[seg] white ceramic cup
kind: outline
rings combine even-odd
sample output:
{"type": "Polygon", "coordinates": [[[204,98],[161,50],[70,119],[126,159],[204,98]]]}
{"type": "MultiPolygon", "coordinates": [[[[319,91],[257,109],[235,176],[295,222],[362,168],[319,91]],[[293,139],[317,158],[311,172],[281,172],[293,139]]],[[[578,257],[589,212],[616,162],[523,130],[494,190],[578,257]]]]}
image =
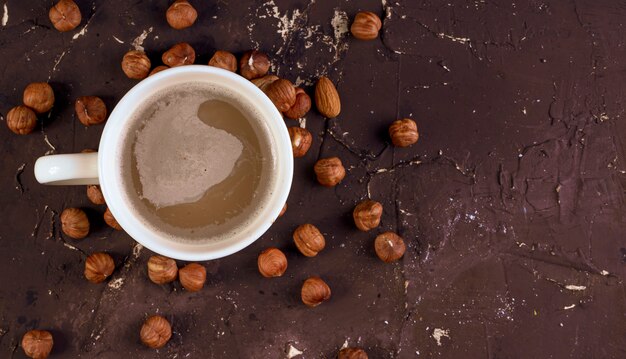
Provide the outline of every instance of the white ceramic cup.
{"type": "Polygon", "coordinates": [[[35,162],[35,177],[41,184],[62,185],[77,185],[96,184],[100,185],[108,207],[122,228],[137,241],[154,252],[176,259],[192,261],[216,259],[236,252],[248,246],[265,233],[277,217],[286,201],[291,185],[293,173],[293,159],[290,139],[283,118],[274,105],[264,93],[248,80],[234,73],[211,66],[190,65],[173,68],[158,73],[142,81],[130,90],[119,102],[107,120],[100,143],[98,153],[87,153],[52,155],[41,157],[35,162]],[[166,236],[149,228],[124,197],[122,167],[118,160],[122,147],[123,133],[128,127],[128,122],[137,108],[154,94],[166,88],[192,82],[201,82],[218,85],[231,91],[245,101],[253,105],[267,125],[273,146],[276,167],[272,174],[275,178],[272,185],[270,198],[261,211],[231,239],[214,242],[204,241],[193,243],[173,241],[166,236]]]}

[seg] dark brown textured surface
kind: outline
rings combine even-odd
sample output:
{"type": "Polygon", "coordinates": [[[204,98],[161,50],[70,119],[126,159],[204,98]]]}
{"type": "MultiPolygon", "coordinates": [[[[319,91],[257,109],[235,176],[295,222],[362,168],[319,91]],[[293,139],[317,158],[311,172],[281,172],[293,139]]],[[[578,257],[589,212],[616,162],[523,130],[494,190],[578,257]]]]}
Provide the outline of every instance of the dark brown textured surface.
{"type": "Polygon", "coordinates": [[[178,32],[168,27],[164,17],[167,1],[78,1],[84,20],[74,32],[60,33],[51,28],[47,15],[51,1],[0,1],[0,17],[8,8],[8,21],[0,27],[0,116],[20,102],[23,88],[30,82],[49,80],[57,97],[54,109],[33,134],[20,137],[0,127],[3,156],[0,160],[0,358],[24,357],[18,343],[27,329],[49,329],[55,337],[54,357],[111,358],[125,357],[202,358],[284,358],[292,345],[306,358],[333,357],[344,343],[365,348],[372,358],[452,357],[477,358],[622,358],[626,356],[626,300],[624,284],[626,262],[625,131],[623,103],[626,96],[625,4],[617,1],[522,1],[513,3],[476,1],[316,1],[192,1],[200,13],[195,26],[178,32]],[[312,110],[305,121],[315,140],[307,156],[297,160],[288,211],[257,243],[230,257],[206,263],[208,282],[203,291],[188,294],[177,284],[158,286],[148,281],[145,264],[150,255],[125,234],[107,227],[101,219],[104,208],[89,204],[84,187],[43,187],[33,179],[33,162],[43,154],[76,152],[97,146],[103,125],[86,128],[73,115],[73,101],[80,96],[101,96],[110,109],[135,82],[124,77],[119,64],[123,55],[145,30],[143,45],[156,66],[163,51],[181,40],[192,44],[198,55],[196,63],[206,63],[217,48],[240,53],[255,46],[271,54],[274,73],[300,83],[325,74],[335,81],[343,101],[340,119],[325,121],[312,110]],[[386,14],[381,39],[363,43],[344,35],[345,18],[362,9],[386,14]],[[174,326],[172,340],[158,352],[141,346],[138,335],[143,319],[158,312],[174,326]],[[64,237],[59,229],[58,212],[71,205],[85,208],[92,219],[92,234],[81,242],[64,237]],[[315,259],[302,257],[291,242],[291,231],[304,221],[317,225],[327,238],[327,246],[315,259]],[[400,262],[386,265],[377,259],[372,248],[375,235],[391,229],[404,237],[408,250],[400,262]],[[106,284],[90,284],[81,276],[86,255],[99,251],[111,252],[118,267],[106,284]],[[316,184],[312,169],[317,157],[339,156],[349,172],[343,183],[329,190],[316,184]],[[351,221],[353,206],[368,195],[385,206],[380,228],[367,233],[359,232],[351,221]],[[386,134],[388,124],[399,117],[414,117],[420,130],[419,144],[407,149],[392,149],[386,134]],[[256,255],[267,246],[283,248],[290,262],[285,277],[264,279],[256,270],[256,255]],[[301,281],[315,274],[323,278],[332,289],[332,299],[312,310],[299,301],[301,281]]]}

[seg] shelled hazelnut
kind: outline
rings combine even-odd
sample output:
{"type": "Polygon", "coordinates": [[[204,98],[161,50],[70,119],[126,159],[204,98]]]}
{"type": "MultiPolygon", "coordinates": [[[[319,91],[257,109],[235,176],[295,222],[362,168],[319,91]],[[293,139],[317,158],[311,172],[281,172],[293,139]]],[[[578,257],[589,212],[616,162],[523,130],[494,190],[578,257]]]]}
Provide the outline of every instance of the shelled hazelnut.
{"type": "Polygon", "coordinates": [[[260,89],[264,92],[265,92],[269,85],[278,80],[280,78],[274,75],[265,75],[265,76],[253,79],[250,81],[254,84],[260,89]]]}
{"type": "Polygon", "coordinates": [[[419,137],[417,125],[412,119],[404,118],[406,119],[397,120],[392,123],[389,128],[389,134],[391,138],[393,145],[397,147],[407,147],[417,142],[419,137]]]}
{"type": "Polygon", "coordinates": [[[311,99],[307,93],[299,87],[295,89],[296,93],[296,97],[294,105],[290,106],[292,107],[283,113],[287,118],[294,119],[298,119],[303,117],[307,114],[311,107],[311,99]]]}
{"type": "Polygon", "coordinates": [[[151,70],[148,76],[151,76],[164,70],[170,69],[169,68],[169,67],[164,65],[160,65],[151,70]]]}
{"type": "Polygon", "coordinates": [[[82,16],[79,8],[73,0],[60,0],[49,10],[49,18],[53,25],[58,31],[63,32],[71,31],[79,25],[82,19],[82,16]]]}
{"type": "Polygon", "coordinates": [[[351,32],[354,37],[361,40],[372,40],[377,38],[379,32],[382,27],[382,23],[378,15],[374,14],[375,13],[364,11],[366,12],[359,12],[355,17],[350,29],[351,32]]]}
{"type": "Polygon", "coordinates": [[[108,277],[112,274],[115,268],[114,262],[111,256],[106,253],[100,252],[92,254],[88,257],[85,263],[84,275],[87,280],[93,283],[101,283],[108,277]]]}
{"type": "Polygon", "coordinates": [[[404,255],[406,248],[405,244],[402,238],[395,233],[391,232],[386,232],[377,236],[374,243],[375,247],[375,251],[378,257],[383,261],[387,263],[393,262],[399,259],[404,255]]]}
{"type": "Polygon", "coordinates": [[[170,67],[174,67],[193,64],[195,61],[195,51],[191,45],[185,42],[181,42],[173,46],[162,55],[162,62],[166,65],[170,67]]]}
{"type": "Polygon", "coordinates": [[[83,125],[88,126],[99,124],[105,121],[107,116],[107,109],[105,104],[101,98],[94,96],[84,96],[77,98],[75,105],[75,111],[77,116],[79,120],[83,125]]]}
{"type": "Polygon", "coordinates": [[[30,108],[38,114],[41,114],[50,111],[54,105],[55,99],[54,93],[52,87],[48,83],[42,82],[28,84],[24,90],[23,95],[23,101],[24,105],[30,108]]]}
{"type": "Polygon", "coordinates": [[[304,224],[297,227],[293,234],[293,239],[296,246],[302,254],[308,257],[314,257],[325,248],[325,239],[324,237],[317,227],[311,224],[304,224]]]}
{"type": "Polygon", "coordinates": [[[32,132],[36,126],[37,122],[37,118],[35,112],[29,108],[25,106],[20,105],[13,108],[8,112],[6,120],[7,125],[9,129],[13,132],[17,134],[22,135],[28,134],[32,132]]]}
{"type": "Polygon", "coordinates": [[[359,230],[364,231],[368,231],[372,229],[377,227],[380,223],[381,218],[383,210],[383,207],[381,203],[369,199],[361,202],[356,206],[353,212],[353,217],[355,224],[359,230]]]}
{"type": "Polygon", "coordinates": [[[288,264],[287,259],[283,252],[277,248],[271,247],[261,252],[258,258],[257,262],[259,271],[261,275],[267,278],[276,277],[281,277],[287,269],[288,264]]]}
{"type": "Polygon", "coordinates": [[[362,349],[358,348],[344,348],[340,350],[338,354],[337,359],[368,359],[368,356],[366,352],[362,349]]]}
{"type": "Polygon", "coordinates": [[[191,263],[180,269],[178,274],[180,282],[185,289],[190,292],[194,292],[198,291],[202,289],[205,283],[206,279],[206,271],[205,267],[199,264],[195,263],[191,263]]]}
{"type": "Polygon", "coordinates": [[[178,274],[178,268],[176,263],[173,259],[169,258],[159,255],[154,255],[149,258],[147,265],[149,279],[156,284],[163,284],[171,282],[175,280],[178,274]]]}
{"type": "Polygon", "coordinates": [[[140,80],[146,78],[150,71],[151,63],[145,52],[136,50],[131,50],[124,55],[121,65],[122,69],[126,76],[132,79],[136,79],[140,80]]]}
{"type": "Polygon", "coordinates": [[[240,60],[240,74],[246,79],[250,80],[264,76],[269,71],[270,65],[269,57],[264,53],[257,50],[252,50],[245,53],[240,60]]]}
{"type": "Polygon", "coordinates": [[[237,60],[234,54],[227,51],[219,50],[214,53],[214,54],[209,61],[208,65],[224,69],[233,72],[237,72],[237,60]]]}
{"type": "Polygon", "coordinates": [[[173,28],[178,30],[190,27],[194,24],[196,20],[198,15],[196,9],[186,0],[176,0],[168,9],[166,13],[166,19],[169,25],[173,28]]]}
{"type": "Polygon", "coordinates": [[[152,349],[158,349],[164,347],[170,339],[172,335],[171,325],[168,320],[161,316],[157,315],[153,315],[146,319],[140,330],[140,338],[143,344],[152,349]]]}
{"type": "Polygon", "coordinates": [[[106,224],[116,230],[122,230],[122,228],[112,214],[109,208],[107,208],[103,216],[103,218],[106,224]]]}
{"type": "Polygon", "coordinates": [[[318,111],[324,116],[328,118],[333,118],[338,116],[341,111],[341,105],[340,98],[335,86],[329,78],[322,76],[317,82],[315,90],[315,100],[318,111]]]}
{"type": "Polygon", "coordinates": [[[312,141],[312,135],[307,129],[299,127],[289,127],[288,130],[290,136],[293,154],[297,158],[305,156],[309,149],[311,145],[312,141]]]}
{"type": "Polygon", "coordinates": [[[284,112],[289,110],[295,103],[296,99],[296,94],[295,89],[293,85],[289,80],[283,79],[278,79],[267,86],[265,92],[268,97],[274,104],[280,112],[284,112]]]}
{"type": "Polygon", "coordinates": [[[302,287],[301,292],[301,296],[302,302],[306,305],[310,307],[315,307],[331,298],[331,289],[320,277],[314,276],[305,280],[302,287]]]}
{"type": "Polygon", "coordinates": [[[47,358],[52,350],[54,344],[52,335],[50,332],[43,330],[31,330],[24,334],[22,338],[21,345],[24,351],[25,355],[31,358],[38,359],[43,359],[47,358]]]}
{"type": "Polygon", "coordinates": [[[324,158],[317,161],[314,167],[314,171],[316,174],[318,182],[322,185],[328,187],[332,187],[336,185],[342,181],[345,177],[346,173],[341,161],[338,157],[332,157],[328,158],[324,158]]]}
{"type": "Polygon", "coordinates": [[[92,203],[97,205],[101,205],[105,204],[105,200],[99,185],[88,185],[87,188],[87,196],[92,203]]]}
{"type": "Polygon", "coordinates": [[[90,224],[87,216],[83,210],[76,208],[67,208],[63,210],[60,216],[61,224],[62,231],[68,236],[75,239],[83,239],[89,234],[90,224]]]}

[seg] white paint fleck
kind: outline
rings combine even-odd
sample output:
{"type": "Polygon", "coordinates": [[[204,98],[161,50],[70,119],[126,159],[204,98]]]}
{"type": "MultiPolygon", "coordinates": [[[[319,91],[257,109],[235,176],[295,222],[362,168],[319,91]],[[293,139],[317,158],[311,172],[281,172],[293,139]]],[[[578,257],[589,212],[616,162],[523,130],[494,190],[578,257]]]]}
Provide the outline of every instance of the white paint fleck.
{"type": "Polygon", "coordinates": [[[80,31],[73,35],[72,40],[75,40],[82,36],[84,36],[86,34],[89,23],[86,23],[80,31]]]}
{"type": "Polygon", "coordinates": [[[344,349],[349,347],[349,343],[348,342],[349,338],[346,338],[346,339],[340,348],[340,350],[344,349]]]}
{"type": "Polygon", "coordinates": [[[564,306],[563,309],[566,310],[572,309],[576,307],[576,304],[570,304],[572,305],[564,306]]]}
{"type": "Polygon", "coordinates": [[[449,330],[447,330],[439,328],[434,328],[432,335],[432,336],[435,340],[436,341],[438,346],[442,346],[441,341],[442,338],[445,337],[450,338],[449,334],[449,330]]]}
{"type": "Polygon", "coordinates": [[[299,126],[302,128],[306,128],[306,118],[300,118],[299,120],[298,118],[299,126]]]}
{"type": "Polygon", "coordinates": [[[51,79],[52,75],[57,69],[58,66],[68,51],[66,50],[67,51],[63,51],[57,58],[50,72],[48,79],[49,80],[51,79]]]}
{"type": "Polygon", "coordinates": [[[112,36],[114,39],[115,40],[119,43],[122,44],[124,44],[124,41],[121,40],[115,36],[112,36]]]}
{"type": "Polygon", "coordinates": [[[150,27],[149,29],[145,30],[131,42],[131,44],[134,48],[135,50],[140,51],[144,51],[144,47],[142,46],[144,42],[148,36],[152,32],[154,28],[150,27]]]}
{"type": "Polygon", "coordinates": [[[608,276],[610,273],[608,271],[604,270],[602,270],[600,274],[604,276],[608,276]]]}
{"type": "Polygon", "coordinates": [[[290,359],[302,354],[304,353],[300,350],[294,347],[293,345],[289,344],[287,352],[287,358],[290,359]]]}
{"type": "Polygon", "coordinates": [[[64,242],[64,244],[63,242],[64,246],[70,249],[75,251],[79,251],[78,248],[77,248],[74,246],[68,243],[64,242]]]}
{"type": "Polygon", "coordinates": [[[586,289],[586,286],[572,285],[565,285],[565,289],[567,289],[573,291],[582,291],[586,289]]]}
{"type": "Polygon", "coordinates": [[[118,290],[123,286],[124,282],[124,278],[122,277],[118,278],[115,278],[117,279],[111,281],[108,285],[109,288],[116,290],[118,290]]]}
{"type": "Polygon", "coordinates": [[[3,7],[3,14],[2,18],[1,23],[3,27],[7,25],[9,19],[8,6],[6,2],[3,7]]]}
{"type": "Polygon", "coordinates": [[[462,44],[466,44],[470,42],[471,40],[470,38],[460,37],[458,37],[443,33],[439,33],[436,35],[440,38],[444,39],[448,39],[454,42],[458,42],[462,44]]]}

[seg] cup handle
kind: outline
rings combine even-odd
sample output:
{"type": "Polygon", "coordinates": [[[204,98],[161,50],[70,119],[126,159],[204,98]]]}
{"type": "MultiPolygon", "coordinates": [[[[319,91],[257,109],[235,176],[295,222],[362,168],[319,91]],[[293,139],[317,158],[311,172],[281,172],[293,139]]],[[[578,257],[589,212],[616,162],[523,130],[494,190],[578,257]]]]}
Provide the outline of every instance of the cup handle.
{"type": "Polygon", "coordinates": [[[51,185],[80,185],[99,184],[98,167],[98,152],[92,153],[65,154],[55,155],[50,155],[38,158],[35,164],[34,169],[35,177],[39,183],[51,185]]]}

